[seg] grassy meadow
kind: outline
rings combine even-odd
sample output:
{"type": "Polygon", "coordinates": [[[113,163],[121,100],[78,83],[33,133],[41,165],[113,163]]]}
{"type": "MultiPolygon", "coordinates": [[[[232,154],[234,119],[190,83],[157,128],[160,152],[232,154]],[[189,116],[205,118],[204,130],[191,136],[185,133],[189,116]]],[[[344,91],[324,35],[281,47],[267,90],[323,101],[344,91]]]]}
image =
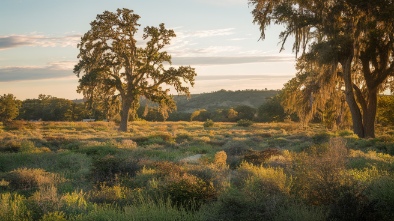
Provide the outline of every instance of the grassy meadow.
{"type": "Polygon", "coordinates": [[[129,132],[118,132],[118,126],[111,122],[30,122],[16,121],[6,126],[0,126],[0,220],[171,220],[314,220],[394,220],[394,128],[377,127],[377,139],[358,139],[350,130],[328,131],[317,123],[305,128],[294,122],[280,123],[261,123],[247,124],[208,122],[149,122],[141,121],[129,123],[129,132]]]}

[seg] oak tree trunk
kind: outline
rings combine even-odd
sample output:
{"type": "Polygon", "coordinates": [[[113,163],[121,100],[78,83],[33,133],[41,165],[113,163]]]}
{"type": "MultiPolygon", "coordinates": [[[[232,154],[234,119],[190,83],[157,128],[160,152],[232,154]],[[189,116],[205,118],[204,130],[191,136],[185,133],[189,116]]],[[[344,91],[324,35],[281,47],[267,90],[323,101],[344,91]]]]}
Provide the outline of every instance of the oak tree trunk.
{"type": "Polygon", "coordinates": [[[341,62],[343,70],[343,75],[345,86],[345,93],[346,101],[348,104],[351,113],[353,126],[353,131],[358,137],[363,138],[364,138],[365,134],[364,133],[364,128],[362,120],[362,115],[359,107],[356,101],[355,96],[353,89],[353,83],[351,77],[351,66],[352,58],[350,57],[343,62],[341,62]]]}
{"type": "Polygon", "coordinates": [[[377,90],[375,89],[369,91],[367,96],[367,108],[364,112],[363,115],[364,133],[364,137],[369,138],[374,138],[375,136],[375,121],[377,109],[377,90]]]}
{"type": "Polygon", "coordinates": [[[120,124],[119,131],[127,132],[127,127],[129,116],[129,112],[132,102],[133,101],[129,98],[126,98],[122,99],[121,119],[120,124]]]}

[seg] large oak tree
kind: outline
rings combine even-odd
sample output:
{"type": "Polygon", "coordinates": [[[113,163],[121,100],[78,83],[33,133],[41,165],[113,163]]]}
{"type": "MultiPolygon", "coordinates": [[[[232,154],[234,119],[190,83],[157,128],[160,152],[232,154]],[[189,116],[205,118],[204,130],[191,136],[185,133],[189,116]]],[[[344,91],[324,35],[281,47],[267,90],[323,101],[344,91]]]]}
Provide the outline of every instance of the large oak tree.
{"type": "Polygon", "coordinates": [[[91,29],[82,37],[78,47],[80,51],[78,56],[79,62],[74,69],[75,74],[80,77],[78,91],[83,93],[85,97],[93,102],[103,99],[112,102],[119,98],[121,105],[121,114],[120,130],[126,132],[129,113],[131,109],[131,116],[135,117],[139,104],[139,100],[142,95],[149,100],[159,104],[160,111],[164,114],[176,108],[174,101],[167,86],[173,86],[178,93],[189,95],[189,87],[182,85],[185,83],[194,86],[195,70],[189,66],[171,67],[166,69],[165,64],[171,64],[171,56],[162,49],[170,44],[170,40],[176,36],[173,30],[167,30],[163,23],[156,27],[149,26],[144,28],[141,43],[137,41],[138,21],[140,17],[131,10],[123,8],[113,12],[106,11],[102,14],[97,15],[97,19],[90,23],[91,29]]]}
{"type": "MultiPolygon", "coordinates": [[[[293,48],[297,56],[301,53],[299,62],[309,64],[307,71],[299,70],[307,78],[306,82],[315,82],[302,85],[297,89],[313,92],[319,95],[329,87],[341,90],[351,113],[354,133],[361,137],[375,137],[375,123],[377,103],[377,95],[389,87],[394,73],[394,62],[393,58],[394,44],[394,6],[392,0],[287,0],[250,0],[249,2],[254,8],[252,12],[255,22],[260,26],[261,38],[265,38],[265,29],[272,23],[284,26],[285,30],[280,35],[282,46],[293,35],[295,40],[293,48]],[[311,86],[317,87],[311,89],[306,87],[311,86]]],[[[318,98],[328,100],[333,96],[313,96],[309,92],[310,100],[314,101],[318,98]]],[[[303,93],[306,98],[309,93],[303,93]]]]}

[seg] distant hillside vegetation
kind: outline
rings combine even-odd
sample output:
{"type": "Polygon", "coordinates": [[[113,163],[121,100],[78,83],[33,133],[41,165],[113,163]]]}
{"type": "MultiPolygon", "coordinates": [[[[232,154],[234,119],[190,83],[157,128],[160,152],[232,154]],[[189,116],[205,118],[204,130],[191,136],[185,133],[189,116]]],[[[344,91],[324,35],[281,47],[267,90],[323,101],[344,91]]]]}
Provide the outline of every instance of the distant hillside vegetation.
{"type": "Polygon", "coordinates": [[[186,112],[190,113],[194,111],[199,109],[214,110],[222,108],[226,108],[235,107],[241,105],[247,105],[252,107],[257,108],[261,105],[266,102],[266,98],[273,97],[280,92],[276,90],[254,90],[232,91],[220,90],[212,93],[192,94],[188,100],[185,96],[176,96],[174,97],[177,104],[177,112],[186,112]]]}

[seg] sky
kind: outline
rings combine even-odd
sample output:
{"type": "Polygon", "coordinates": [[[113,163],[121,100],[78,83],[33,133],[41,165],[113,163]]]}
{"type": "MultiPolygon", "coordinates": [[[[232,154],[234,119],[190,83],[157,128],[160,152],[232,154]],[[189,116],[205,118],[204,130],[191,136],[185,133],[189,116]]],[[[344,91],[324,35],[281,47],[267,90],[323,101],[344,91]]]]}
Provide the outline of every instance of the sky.
{"type": "Polygon", "coordinates": [[[165,24],[166,28],[173,29],[177,36],[165,50],[172,55],[173,66],[188,65],[196,69],[197,75],[194,87],[190,89],[191,93],[204,93],[221,90],[269,89],[281,89],[286,82],[295,76],[295,56],[291,50],[291,45],[286,45],[285,50],[279,53],[280,48],[278,36],[282,28],[278,26],[273,26],[267,29],[265,40],[260,40],[259,25],[253,24],[252,9],[247,0],[100,0],[0,0],[0,95],[11,93],[19,100],[35,98],[40,94],[50,95],[54,97],[70,99],[81,99],[83,94],[77,94],[78,78],[73,72],[73,68],[78,62],[78,44],[82,35],[90,29],[90,22],[106,10],[114,12],[118,8],[126,8],[131,9],[142,18],[138,21],[141,25],[139,35],[140,37],[144,26],[157,26],[161,23],[165,24]]]}

